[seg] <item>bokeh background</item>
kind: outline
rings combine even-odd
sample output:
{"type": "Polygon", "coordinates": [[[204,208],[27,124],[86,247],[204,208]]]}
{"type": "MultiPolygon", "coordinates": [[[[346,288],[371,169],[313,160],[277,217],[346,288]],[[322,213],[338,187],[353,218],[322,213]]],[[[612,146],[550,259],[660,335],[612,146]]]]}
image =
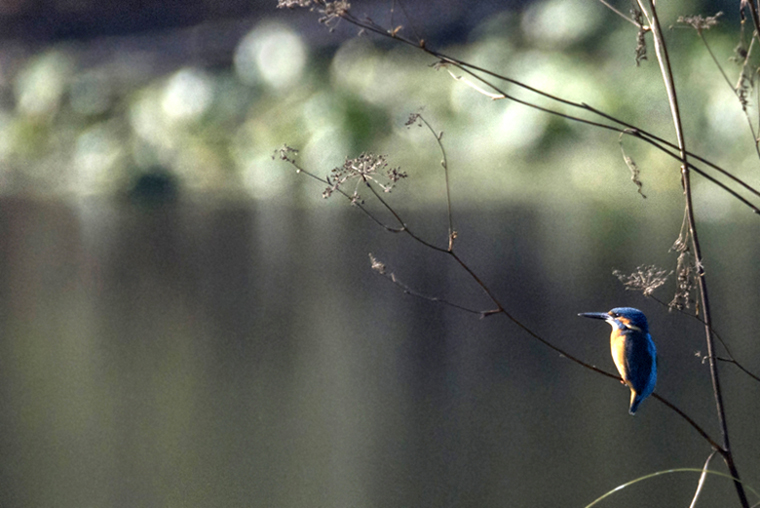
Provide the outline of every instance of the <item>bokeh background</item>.
{"type": "MultiPolygon", "coordinates": [[[[344,21],[325,28],[309,10],[277,10],[273,1],[4,1],[0,4],[0,505],[47,507],[421,507],[584,506],[611,489],[647,474],[677,468],[700,468],[710,451],[694,430],[661,404],[649,399],[633,419],[627,413],[628,390],[557,355],[499,316],[484,319],[405,294],[370,269],[369,252],[385,263],[404,283],[422,293],[484,310],[492,306],[481,290],[447,257],[379,227],[338,195],[324,201],[323,186],[271,155],[284,144],[298,148],[301,166],[321,176],[363,151],[381,152],[410,175],[387,198],[417,233],[437,245],[446,245],[445,191],[436,140],[423,129],[403,125],[418,110],[440,132],[448,154],[458,252],[521,321],[568,352],[612,372],[607,326],[575,315],[630,304],[647,312],[660,355],[659,391],[715,436],[719,436],[699,322],[623,288],[611,271],[631,272],[644,263],[675,270],[676,254],[670,251],[683,221],[679,167],[646,145],[623,141],[640,168],[645,200],[630,179],[616,136],[503,101],[491,101],[433,66],[423,52],[364,34],[344,21]]],[[[353,2],[353,11],[449,53],[568,99],[585,102],[666,137],[673,137],[666,100],[655,61],[634,65],[635,28],[595,1],[567,0],[516,2],[389,1],[353,2]]],[[[677,16],[725,10],[722,23],[705,34],[732,83],[740,68],[729,59],[741,37],[737,5],[686,1],[660,5],[670,42],[689,146],[758,187],[760,162],[736,97],[694,31],[674,24],[677,16]]],[[[717,329],[746,368],[760,372],[757,327],[759,218],[726,193],[695,175],[695,201],[717,329]]],[[[749,484],[760,489],[760,384],[725,363],[721,369],[737,464],[749,484]]],[[[696,488],[697,474],[681,473],[652,478],[615,494],[604,506],[686,506],[696,488]]],[[[729,506],[736,497],[729,481],[710,476],[700,506],[729,506]]],[[[654,294],[667,303],[676,287],[672,278],[654,294]]]]}

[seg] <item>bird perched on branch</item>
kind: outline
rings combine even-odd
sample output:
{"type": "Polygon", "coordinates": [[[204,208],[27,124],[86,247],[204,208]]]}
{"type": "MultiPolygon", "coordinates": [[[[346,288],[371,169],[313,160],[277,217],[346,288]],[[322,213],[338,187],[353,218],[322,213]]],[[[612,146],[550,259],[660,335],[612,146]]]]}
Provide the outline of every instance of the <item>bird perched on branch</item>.
{"type": "Polygon", "coordinates": [[[649,332],[646,316],[638,309],[627,307],[613,308],[608,313],[581,313],[579,316],[604,320],[613,327],[610,339],[611,352],[613,360],[622,378],[622,382],[628,386],[631,392],[629,412],[633,416],[641,402],[654,391],[657,376],[656,357],[656,348],[649,332]]]}

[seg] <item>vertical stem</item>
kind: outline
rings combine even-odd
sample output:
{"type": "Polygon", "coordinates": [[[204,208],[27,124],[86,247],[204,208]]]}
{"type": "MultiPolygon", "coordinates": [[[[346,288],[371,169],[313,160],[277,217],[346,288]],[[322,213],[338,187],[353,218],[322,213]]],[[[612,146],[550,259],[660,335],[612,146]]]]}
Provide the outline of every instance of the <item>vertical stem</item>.
{"type": "Polygon", "coordinates": [[[722,436],[722,450],[719,450],[725,461],[730,473],[734,478],[734,484],[742,506],[748,508],[749,504],[732,456],[717,363],[711,326],[711,316],[708,293],[693,208],[690,177],[677,97],[675,89],[673,75],[664,38],[657,14],[655,0],[638,0],[639,7],[646,17],[652,31],[656,54],[665,85],[674,125],[682,163],[681,170],[686,212],[691,238],[692,248],[696,264],[697,280],[699,287],[710,372],[719,424],[722,436]]]}

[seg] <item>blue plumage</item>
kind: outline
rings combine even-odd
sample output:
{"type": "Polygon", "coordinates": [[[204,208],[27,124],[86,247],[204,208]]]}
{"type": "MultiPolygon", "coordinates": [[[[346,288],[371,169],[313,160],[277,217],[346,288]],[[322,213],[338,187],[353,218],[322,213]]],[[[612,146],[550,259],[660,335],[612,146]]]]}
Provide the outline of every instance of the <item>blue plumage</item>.
{"type": "Polygon", "coordinates": [[[610,339],[612,358],[625,384],[631,389],[629,412],[632,416],[635,413],[642,401],[654,391],[657,376],[656,355],[656,348],[649,332],[646,316],[639,310],[631,307],[619,307],[611,310],[607,313],[583,313],[578,315],[586,317],[604,320],[613,327],[610,339]]]}

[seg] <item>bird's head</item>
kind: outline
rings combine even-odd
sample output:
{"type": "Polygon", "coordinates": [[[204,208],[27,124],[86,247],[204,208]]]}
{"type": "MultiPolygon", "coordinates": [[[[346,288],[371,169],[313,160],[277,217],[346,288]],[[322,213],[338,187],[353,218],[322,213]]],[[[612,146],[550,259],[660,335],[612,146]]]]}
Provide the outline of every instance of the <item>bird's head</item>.
{"type": "Polygon", "coordinates": [[[646,317],[640,310],[629,307],[614,308],[606,313],[582,313],[578,316],[606,320],[612,327],[622,330],[633,330],[648,333],[648,325],[646,317]]]}

